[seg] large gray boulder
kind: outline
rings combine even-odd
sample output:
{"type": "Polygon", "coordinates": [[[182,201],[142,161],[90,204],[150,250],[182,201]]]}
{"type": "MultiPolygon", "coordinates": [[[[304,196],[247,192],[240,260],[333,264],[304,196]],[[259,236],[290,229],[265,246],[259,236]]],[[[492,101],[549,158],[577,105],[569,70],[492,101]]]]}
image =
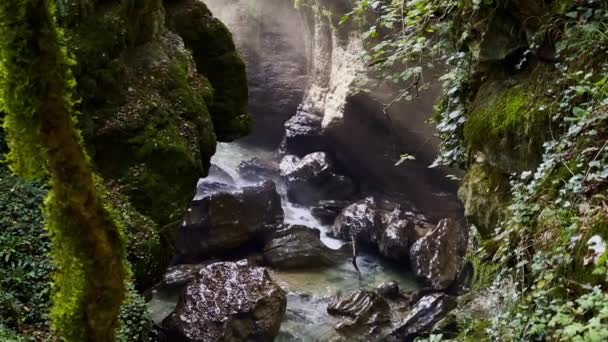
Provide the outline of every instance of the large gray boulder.
{"type": "Polygon", "coordinates": [[[336,219],[328,235],[345,240],[355,239],[358,246],[377,249],[385,258],[400,262],[408,262],[410,248],[414,242],[429,231],[432,227],[423,215],[414,211],[402,209],[398,204],[372,197],[368,197],[345,208],[336,219]]]}
{"type": "Polygon", "coordinates": [[[414,341],[417,337],[427,335],[431,332],[434,325],[442,319],[452,310],[457,306],[456,298],[443,293],[433,293],[421,298],[411,309],[407,316],[401,320],[397,328],[382,340],[386,342],[407,342],[414,341]]]}
{"type": "Polygon", "coordinates": [[[383,328],[390,324],[390,307],[387,301],[376,292],[364,290],[358,290],[345,296],[338,295],[328,304],[327,311],[330,315],[340,317],[340,321],[335,327],[337,331],[346,336],[359,338],[370,339],[377,337],[383,328]]]}
{"type": "Polygon", "coordinates": [[[283,269],[306,268],[314,268],[332,265],[339,260],[337,252],[330,249],[324,245],[320,239],[320,231],[306,226],[284,225],[272,233],[265,244],[263,249],[264,259],[267,265],[274,268],[283,269]]]}
{"type": "Polygon", "coordinates": [[[262,182],[266,180],[270,180],[276,178],[278,175],[277,166],[272,162],[255,157],[251,159],[246,161],[242,161],[237,167],[237,171],[240,177],[244,180],[250,182],[262,182]]]}
{"type": "Polygon", "coordinates": [[[283,222],[283,213],[280,197],[273,182],[266,182],[246,187],[239,188],[219,183],[199,184],[199,191],[196,198],[191,203],[183,224],[177,233],[176,246],[181,264],[185,262],[191,263],[198,262],[212,256],[222,256],[238,248],[247,243],[261,239],[263,235],[283,222]]]}
{"type": "Polygon", "coordinates": [[[467,227],[452,219],[445,219],[440,221],[436,228],[420,239],[413,244],[410,249],[410,255],[411,267],[417,276],[423,280],[434,290],[444,290],[451,286],[455,281],[462,266],[468,246],[468,231],[467,227]]]}
{"type": "Polygon", "coordinates": [[[265,269],[231,262],[220,262],[208,266],[200,270],[195,281],[188,284],[181,296],[174,314],[167,319],[164,324],[177,341],[272,341],[278,333],[286,308],[286,294],[278,285],[274,283],[265,269]]]}
{"type": "Polygon", "coordinates": [[[322,200],[342,200],[350,198],[355,192],[355,187],[353,181],[348,177],[336,173],[333,163],[328,155],[324,152],[314,152],[301,159],[292,155],[285,156],[280,164],[280,174],[284,180],[286,185],[288,198],[293,202],[306,205],[312,205],[322,200]]]}
{"type": "Polygon", "coordinates": [[[285,122],[285,139],[284,143],[286,150],[286,152],[300,156],[303,156],[315,151],[323,150],[325,146],[325,137],[323,136],[322,123],[322,117],[320,116],[309,113],[299,108],[295,115],[285,122]]]}

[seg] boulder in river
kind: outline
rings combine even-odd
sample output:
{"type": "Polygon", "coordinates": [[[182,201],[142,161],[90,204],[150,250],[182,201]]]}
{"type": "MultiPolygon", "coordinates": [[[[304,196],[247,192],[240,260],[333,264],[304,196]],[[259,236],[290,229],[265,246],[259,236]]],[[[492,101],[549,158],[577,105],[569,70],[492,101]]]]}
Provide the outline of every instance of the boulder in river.
{"type": "Polygon", "coordinates": [[[237,171],[240,177],[244,180],[250,182],[263,182],[263,181],[275,178],[278,174],[277,170],[277,166],[271,162],[262,160],[262,159],[256,157],[246,161],[242,161],[238,166],[237,171]]]}
{"type": "Polygon", "coordinates": [[[342,210],[350,204],[348,201],[340,200],[323,200],[318,202],[318,203],[311,207],[311,214],[323,224],[326,225],[332,225],[342,210]]]}
{"type": "Polygon", "coordinates": [[[382,284],[378,285],[376,289],[379,294],[385,298],[394,299],[399,297],[399,287],[396,281],[388,281],[388,282],[380,283],[382,284]]]}
{"type": "Polygon", "coordinates": [[[176,245],[180,261],[190,263],[199,262],[210,256],[223,256],[246,244],[260,239],[268,229],[272,229],[283,222],[283,213],[280,197],[273,182],[268,182],[258,184],[241,188],[214,183],[205,187],[204,192],[199,192],[191,204],[182,226],[177,233],[176,245]]]}
{"type": "Polygon", "coordinates": [[[301,159],[291,155],[285,156],[280,164],[280,173],[286,184],[288,198],[295,203],[310,205],[322,200],[335,199],[335,200],[346,199],[353,195],[355,191],[355,186],[350,178],[335,173],[334,166],[329,156],[324,152],[314,152],[301,159]]]}
{"type": "Polygon", "coordinates": [[[207,182],[211,181],[228,184],[233,184],[235,183],[233,177],[227,172],[218,166],[212,163],[209,169],[208,176],[199,182],[207,182]]]}
{"type": "Polygon", "coordinates": [[[221,262],[207,266],[200,270],[195,281],[188,284],[181,296],[174,314],[165,320],[164,324],[175,338],[180,341],[272,341],[278,333],[286,308],[286,294],[279,286],[272,281],[266,269],[228,262],[221,262]]]}
{"type": "Polygon", "coordinates": [[[354,237],[358,245],[375,248],[386,258],[400,262],[408,262],[410,246],[431,228],[425,217],[417,212],[401,209],[400,205],[389,201],[381,200],[373,197],[369,197],[345,208],[336,219],[330,231],[331,236],[345,240],[350,240],[354,237]]]}
{"type": "Polygon", "coordinates": [[[265,244],[264,249],[264,258],[267,264],[274,268],[284,269],[305,268],[313,268],[331,265],[337,261],[337,252],[326,247],[320,239],[320,231],[315,229],[304,226],[290,225],[284,225],[272,233],[265,244]]]}
{"type": "Polygon", "coordinates": [[[306,155],[315,151],[323,150],[325,146],[322,128],[322,119],[320,116],[311,114],[299,108],[295,115],[285,123],[285,144],[286,152],[300,156],[306,155]]]}
{"type": "Polygon", "coordinates": [[[423,279],[432,289],[439,290],[444,290],[451,286],[455,281],[462,266],[468,246],[468,231],[467,227],[452,219],[445,219],[440,221],[436,228],[420,239],[411,246],[410,253],[411,268],[419,278],[423,279]]]}
{"type": "Polygon", "coordinates": [[[400,322],[398,327],[382,340],[388,342],[409,342],[414,341],[417,337],[429,334],[434,326],[452,310],[458,305],[455,297],[442,293],[432,293],[421,298],[411,309],[405,318],[400,322]]]}
{"type": "Polygon", "coordinates": [[[374,291],[362,290],[358,290],[345,296],[338,295],[328,304],[327,311],[330,315],[343,317],[344,319],[336,325],[336,329],[342,334],[348,336],[355,336],[371,338],[381,333],[381,329],[390,323],[390,309],[389,305],[384,298],[374,291]]]}

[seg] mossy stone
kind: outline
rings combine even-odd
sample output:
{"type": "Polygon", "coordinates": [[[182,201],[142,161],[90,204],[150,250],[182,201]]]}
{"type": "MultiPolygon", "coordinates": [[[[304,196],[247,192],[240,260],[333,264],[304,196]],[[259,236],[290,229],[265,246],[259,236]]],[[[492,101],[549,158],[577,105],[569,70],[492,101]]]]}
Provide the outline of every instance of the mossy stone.
{"type": "Polygon", "coordinates": [[[549,110],[542,111],[537,109],[542,100],[535,99],[533,89],[523,85],[523,82],[512,80],[491,80],[483,83],[468,110],[467,120],[464,129],[465,142],[471,152],[483,152],[488,162],[505,173],[519,172],[534,169],[539,162],[543,143],[548,132],[546,128],[549,123],[549,110]]]}
{"type": "Polygon", "coordinates": [[[465,215],[470,223],[474,224],[483,238],[491,238],[492,233],[500,221],[505,218],[510,198],[510,189],[508,176],[501,173],[486,163],[475,163],[470,168],[464,178],[458,193],[460,199],[464,205],[465,211],[465,215]]]}
{"type": "Polygon", "coordinates": [[[170,29],[180,35],[184,41],[186,47],[191,50],[199,72],[205,75],[215,90],[213,104],[209,106],[216,134],[219,141],[231,141],[249,133],[251,128],[251,119],[247,112],[248,90],[245,64],[236,50],[231,34],[222,22],[213,17],[204,3],[192,0],[178,0],[167,3],[167,24],[170,29]]]}

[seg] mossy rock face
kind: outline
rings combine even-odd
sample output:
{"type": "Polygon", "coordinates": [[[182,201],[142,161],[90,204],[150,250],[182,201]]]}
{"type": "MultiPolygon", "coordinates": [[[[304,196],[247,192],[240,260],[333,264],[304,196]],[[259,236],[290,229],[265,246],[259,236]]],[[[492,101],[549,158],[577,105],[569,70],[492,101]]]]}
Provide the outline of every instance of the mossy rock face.
{"type": "Polygon", "coordinates": [[[167,20],[167,26],[182,37],[187,48],[191,50],[199,72],[206,76],[215,90],[213,102],[210,109],[216,134],[220,141],[230,141],[248,134],[252,124],[251,119],[247,112],[248,90],[245,64],[236,50],[231,34],[222,22],[213,17],[206,5],[201,2],[193,0],[175,0],[166,2],[167,20]]]}
{"type": "Polygon", "coordinates": [[[548,132],[549,110],[540,111],[538,108],[542,102],[534,97],[534,89],[524,81],[512,80],[490,80],[483,83],[468,109],[468,114],[464,129],[465,142],[472,153],[482,152],[489,163],[504,173],[520,172],[527,170],[533,170],[539,162],[542,150],[542,145],[548,132]]]}
{"type": "Polygon", "coordinates": [[[170,257],[162,246],[158,231],[159,229],[158,225],[148,217],[141,214],[132,206],[127,197],[114,190],[108,191],[108,198],[112,205],[119,220],[124,226],[127,237],[128,244],[127,249],[127,258],[131,266],[135,282],[137,288],[143,290],[148,288],[155,284],[163,273],[164,267],[168,262],[170,257]]]}
{"type": "Polygon", "coordinates": [[[93,123],[96,128],[92,141],[96,160],[104,177],[117,180],[137,210],[163,225],[179,219],[191,198],[198,178],[206,174],[210,158],[215,151],[215,135],[205,99],[212,91],[206,79],[197,73],[190,56],[175,34],[168,32],[158,41],[153,41],[141,46],[124,56],[125,76],[124,80],[127,85],[127,101],[113,111],[99,113],[93,123]]]}
{"type": "Polygon", "coordinates": [[[206,174],[217,143],[216,130],[225,141],[242,136],[249,131],[250,121],[246,113],[247,99],[247,83],[244,63],[237,54],[230,34],[223,24],[213,17],[203,4],[198,2],[170,1],[170,8],[186,3],[183,19],[192,31],[170,31],[165,25],[173,16],[167,17],[162,0],[109,0],[102,3],[82,2],[82,6],[73,6],[67,1],[58,1],[58,19],[65,31],[68,48],[78,62],[73,68],[77,84],[77,92],[81,100],[79,122],[87,148],[99,173],[113,191],[112,198],[129,237],[129,255],[139,287],[147,286],[167,262],[166,257],[159,249],[167,251],[171,242],[159,237],[159,227],[180,221],[194,192],[197,180],[206,174]]]}
{"type": "Polygon", "coordinates": [[[475,163],[469,170],[465,176],[458,192],[458,196],[464,205],[465,211],[465,215],[470,223],[475,225],[482,237],[486,239],[491,237],[492,233],[500,221],[505,218],[510,198],[510,188],[508,175],[501,174],[485,163],[475,163]]]}
{"type": "Polygon", "coordinates": [[[216,138],[208,107],[213,99],[213,90],[208,80],[198,73],[190,51],[186,50],[180,37],[168,31],[164,25],[165,13],[161,0],[149,1],[119,1],[93,7],[93,13],[83,17],[80,23],[67,25],[66,33],[71,51],[79,62],[74,71],[78,82],[78,93],[83,98],[80,122],[89,150],[104,179],[116,181],[137,210],[161,225],[178,220],[191,197],[198,178],[206,174],[210,158],[215,151],[216,138]]]}

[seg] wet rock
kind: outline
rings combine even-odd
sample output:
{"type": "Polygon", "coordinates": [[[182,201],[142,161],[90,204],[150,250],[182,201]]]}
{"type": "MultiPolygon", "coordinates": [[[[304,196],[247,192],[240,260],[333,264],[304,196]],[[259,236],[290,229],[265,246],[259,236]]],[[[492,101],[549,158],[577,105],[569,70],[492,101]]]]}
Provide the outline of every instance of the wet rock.
{"type": "Polygon", "coordinates": [[[382,217],[382,229],[378,237],[377,244],[380,254],[389,259],[397,261],[404,261],[409,259],[409,250],[412,244],[418,239],[432,229],[432,226],[427,222],[425,217],[420,214],[409,211],[403,211],[399,209],[394,209],[390,212],[384,213],[382,217]]]}
{"type": "Polygon", "coordinates": [[[154,287],[157,289],[170,289],[179,288],[184,286],[195,279],[200,270],[208,264],[183,264],[169,267],[165,273],[162,280],[154,287]]]}
{"type": "Polygon", "coordinates": [[[280,165],[280,172],[286,184],[288,198],[295,203],[310,205],[325,199],[345,199],[353,195],[355,186],[352,181],[348,177],[334,173],[334,167],[328,155],[323,152],[316,152],[307,155],[299,161],[296,157],[289,155],[284,158],[280,165]]]}
{"type": "Polygon", "coordinates": [[[329,233],[333,237],[345,240],[351,240],[354,235],[360,242],[368,245],[372,244],[372,240],[376,240],[375,236],[381,228],[382,220],[377,200],[372,197],[368,197],[345,208],[338,216],[329,233]]]}
{"type": "Polygon", "coordinates": [[[212,163],[209,169],[208,176],[204,179],[209,180],[211,180],[216,182],[228,184],[234,184],[234,180],[232,176],[227,172],[218,166],[212,163]]]}
{"type": "Polygon", "coordinates": [[[424,216],[413,211],[402,210],[398,204],[372,197],[368,197],[345,208],[336,219],[328,235],[349,241],[353,236],[359,245],[375,248],[386,258],[400,262],[407,262],[409,258],[409,251],[411,246],[419,237],[424,235],[431,227],[424,216]]]}
{"type": "Polygon", "coordinates": [[[472,286],[474,274],[474,268],[471,262],[469,261],[464,263],[464,264],[460,270],[456,279],[450,287],[448,291],[451,294],[457,295],[461,295],[469,292],[472,286]]]}
{"type": "Polygon", "coordinates": [[[279,166],[280,174],[280,176],[285,177],[289,174],[293,172],[298,164],[299,164],[301,160],[302,159],[294,155],[287,155],[282,158],[282,159],[279,166]]]}
{"type": "Polygon", "coordinates": [[[365,336],[370,338],[377,335],[383,327],[390,323],[390,309],[389,305],[384,298],[375,292],[364,290],[359,290],[345,296],[337,296],[328,304],[327,311],[330,315],[343,317],[344,319],[336,325],[336,328],[341,334],[361,337],[365,336]]]}
{"type": "Polygon", "coordinates": [[[286,293],[272,281],[268,273],[264,268],[252,267],[235,263],[222,262],[210,265],[202,269],[199,273],[196,280],[189,284],[181,296],[174,314],[163,323],[171,333],[177,336],[179,341],[272,341],[278,333],[286,308],[286,293]]]}
{"type": "Polygon", "coordinates": [[[456,298],[443,293],[434,293],[423,297],[413,306],[409,314],[399,323],[399,327],[392,332],[381,341],[392,342],[414,341],[415,338],[430,333],[433,326],[448,314],[452,310],[457,306],[456,298]]]}
{"type": "Polygon", "coordinates": [[[237,171],[240,177],[245,180],[251,182],[260,182],[271,179],[275,178],[278,174],[276,165],[258,158],[253,158],[250,160],[241,162],[238,166],[237,171]]]}
{"type": "Polygon", "coordinates": [[[332,200],[323,200],[318,202],[315,206],[311,207],[311,214],[320,221],[323,225],[329,225],[333,224],[338,215],[342,212],[342,210],[350,204],[348,201],[332,200]]]}
{"type": "Polygon", "coordinates": [[[290,181],[304,180],[308,182],[320,184],[329,178],[333,171],[333,164],[328,155],[324,152],[316,152],[307,155],[296,163],[292,163],[298,160],[291,156],[286,156],[280,164],[283,166],[280,173],[290,181]]]}
{"type": "Polygon", "coordinates": [[[280,197],[273,182],[266,182],[242,188],[214,183],[206,185],[204,192],[199,192],[191,204],[182,226],[177,233],[176,247],[182,263],[195,263],[211,256],[221,256],[263,236],[267,229],[281,224],[283,220],[283,213],[280,197]]]}
{"type": "Polygon", "coordinates": [[[393,299],[398,297],[400,293],[399,292],[399,288],[398,284],[394,281],[388,281],[390,282],[385,282],[378,285],[376,291],[382,296],[386,298],[393,299]]]}
{"type": "Polygon", "coordinates": [[[321,117],[316,115],[311,114],[304,111],[300,108],[293,117],[288,120],[285,124],[285,144],[286,152],[300,156],[306,155],[315,151],[323,150],[325,146],[321,123],[321,117]]]}
{"type": "Polygon", "coordinates": [[[425,281],[432,288],[438,290],[447,289],[455,280],[462,265],[468,246],[468,230],[466,226],[459,223],[452,219],[445,219],[440,221],[436,228],[414,243],[410,249],[410,255],[411,267],[417,276],[425,281]]]}
{"type": "Polygon", "coordinates": [[[272,233],[264,247],[264,258],[267,264],[272,267],[282,269],[305,268],[313,268],[331,265],[336,262],[335,252],[324,245],[320,239],[320,231],[306,226],[284,225],[279,229],[272,233]]]}

